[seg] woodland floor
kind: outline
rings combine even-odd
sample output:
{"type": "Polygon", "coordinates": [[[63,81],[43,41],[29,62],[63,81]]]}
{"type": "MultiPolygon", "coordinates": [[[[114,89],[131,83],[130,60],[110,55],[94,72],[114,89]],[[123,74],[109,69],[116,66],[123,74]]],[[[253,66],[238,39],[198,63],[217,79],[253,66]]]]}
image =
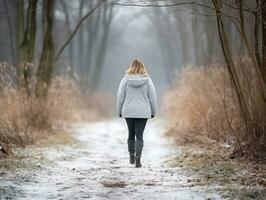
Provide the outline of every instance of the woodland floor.
{"type": "Polygon", "coordinates": [[[0,160],[0,199],[110,199],[114,200],[137,199],[176,199],[180,200],[203,199],[266,199],[265,170],[258,174],[251,171],[245,166],[229,161],[213,163],[196,162],[192,156],[200,158],[200,150],[190,147],[186,152],[175,144],[172,138],[164,136],[165,128],[163,119],[153,119],[148,121],[144,136],[144,145],[142,161],[143,168],[137,168],[129,164],[126,140],[127,136],[127,129],[125,121],[120,118],[96,122],[73,124],[69,129],[70,134],[63,133],[56,136],[51,140],[43,144],[34,145],[29,147],[16,149],[15,156],[11,158],[0,160]]]}

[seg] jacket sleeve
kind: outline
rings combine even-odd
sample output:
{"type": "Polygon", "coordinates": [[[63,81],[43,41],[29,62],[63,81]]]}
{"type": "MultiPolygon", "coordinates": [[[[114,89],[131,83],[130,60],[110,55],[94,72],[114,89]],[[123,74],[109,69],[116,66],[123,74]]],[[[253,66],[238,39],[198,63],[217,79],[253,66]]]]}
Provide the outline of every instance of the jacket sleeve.
{"type": "Polygon", "coordinates": [[[122,112],[122,108],[124,101],[126,92],[125,87],[126,83],[125,85],[125,78],[123,78],[120,83],[117,93],[117,97],[116,110],[118,115],[119,115],[123,114],[120,112],[122,112]]]}
{"type": "Polygon", "coordinates": [[[148,96],[151,108],[151,115],[155,116],[155,115],[157,111],[157,97],[155,88],[152,80],[149,77],[149,81],[148,96]]]}

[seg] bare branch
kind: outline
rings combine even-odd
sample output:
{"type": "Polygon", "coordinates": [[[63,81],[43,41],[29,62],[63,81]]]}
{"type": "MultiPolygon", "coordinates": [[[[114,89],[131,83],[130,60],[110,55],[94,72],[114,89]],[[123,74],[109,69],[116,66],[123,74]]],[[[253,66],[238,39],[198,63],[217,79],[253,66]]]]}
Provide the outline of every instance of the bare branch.
{"type": "MultiPolygon", "coordinates": [[[[224,4],[224,5],[229,7],[233,9],[239,10],[240,8],[241,7],[234,6],[228,3],[229,2],[224,2],[223,0],[222,4],[224,4]]],[[[253,10],[246,8],[243,7],[243,9],[242,7],[243,11],[253,14],[253,13],[257,11],[255,10],[253,10]]]]}
{"type": "Polygon", "coordinates": [[[118,2],[115,2],[111,0],[107,0],[108,3],[111,4],[119,6],[130,7],[171,7],[183,5],[197,5],[202,7],[207,8],[211,10],[215,11],[215,8],[206,5],[201,3],[191,1],[189,2],[181,2],[169,4],[146,4],[148,3],[142,4],[138,4],[132,3],[130,4],[118,2]]]}
{"type": "Polygon", "coordinates": [[[59,50],[55,57],[55,61],[57,61],[64,50],[70,42],[75,35],[82,24],[99,6],[104,2],[107,0],[100,0],[86,15],[82,17],[71,34],[70,35],[69,37],[59,50]]]}

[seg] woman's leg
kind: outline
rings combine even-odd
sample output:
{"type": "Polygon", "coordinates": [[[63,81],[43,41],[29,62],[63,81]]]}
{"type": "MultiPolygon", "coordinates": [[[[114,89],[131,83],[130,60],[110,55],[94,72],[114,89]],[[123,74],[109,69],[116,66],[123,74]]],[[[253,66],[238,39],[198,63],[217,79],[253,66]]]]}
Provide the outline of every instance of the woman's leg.
{"type": "Polygon", "coordinates": [[[133,164],[135,163],[135,154],[134,156],[135,150],[135,122],[134,118],[126,118],[126,122],[128,127],[128,137],[127,141],[128,145],[128,150],[130,154],[130,163],[133,164]]]}
{"type": "Polygon", "coordinates": [[[147,119],[141,118],[137,119],[136,118],[135,125],[135,132],[137,139],[137,140],[135,144],[136,152],[136,167],[140,167],[142,166],[141,163],[141,157],[143,146],[143,133],[146,125],[147,119]]]}
{"type": "Polygon", "coordinates": [[[145,118],[137,118],[135,122],[135,132],[137,140],[138,141],[142,141],[143,143],[143,134],[147,121],[147,119],[145,118]]]}
{"type": "Polygon", "coordinates": [[[135,140],[135,119],[133,118],[126,118],[126,122],[128,127],[128,140],[135,140]]]}

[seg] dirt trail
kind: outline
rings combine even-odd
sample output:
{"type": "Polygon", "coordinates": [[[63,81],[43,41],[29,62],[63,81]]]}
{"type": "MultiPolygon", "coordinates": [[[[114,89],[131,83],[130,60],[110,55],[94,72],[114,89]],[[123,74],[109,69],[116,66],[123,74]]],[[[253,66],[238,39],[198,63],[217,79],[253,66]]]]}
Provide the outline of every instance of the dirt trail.
{"type": "Polygon", "coordinates": [[[186,199],[220,199],[219,194],[215,194],[215,186],[201,186],[187,187],[190,177],[186,176],[180,168],[173,168],[168,165],[166,161],[172,158],[170,157],[178,154],[179,150],[173,145],[171,140],[163,136],[164,128],[163,121],[159,119],[155,119],[148,121],[144,136],[144,142],[143,157],[142,161],[143,167],[138,169],[129,164],[126,140],[127,136],[126,122],[122,119],[111,120],[92,123],[80,124],[76,124],[72,126],[73,135],[80,143],[75,145],[66,145],[43,147],[38,149],[39,155],[44,156],[45,162],[41,162],[33,169],[26,168],[0,177],[1,184],[0,188],[0,192],[2,199],[87,199],[110,199],[114,200],[119,199],[177,199],[181,200],[186,199]]]}

